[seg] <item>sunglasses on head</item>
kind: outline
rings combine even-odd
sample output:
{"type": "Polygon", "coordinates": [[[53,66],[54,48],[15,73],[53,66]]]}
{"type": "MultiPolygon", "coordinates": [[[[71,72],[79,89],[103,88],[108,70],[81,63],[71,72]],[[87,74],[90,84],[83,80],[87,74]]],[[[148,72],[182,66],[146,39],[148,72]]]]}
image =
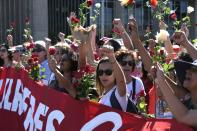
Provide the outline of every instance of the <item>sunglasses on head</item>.
{"type": "Polygon", "coordinates": [[[3,48],[1,50],[0,48],[0,52],[6,52],[8,50],[3,48]]]}
{"type": "Polygon", "coordinates": [[[113,72],[111,69],[108,69],[104,70],[98,70],[98,74],[97,72],[98,76],[102,76],[104,73],[108,76],[112,75],[112,71],[113,72]]]}
{"type": "Polygon", "coordinates": [[[122,66],[126,66],[128,63],[129,66],[133,66],[134,64],[134,62],[132,61],[121,61],[119,62],[122,66]]]}

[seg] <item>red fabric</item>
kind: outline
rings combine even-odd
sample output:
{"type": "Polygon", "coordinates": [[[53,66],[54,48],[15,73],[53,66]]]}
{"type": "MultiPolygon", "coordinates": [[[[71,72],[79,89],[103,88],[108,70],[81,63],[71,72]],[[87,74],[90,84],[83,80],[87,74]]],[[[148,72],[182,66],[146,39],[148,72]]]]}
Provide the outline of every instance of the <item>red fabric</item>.
{"type": "Polygon", "coordinates": [[[149,114],[155,114],[156,110],[155,111],[156,99],[156,89],[153,85],[149,92],[148,95],[149,93],[149,99],[148,110],[149,114]]]}
{"type": "MultiPolygon", "coordinates": [[[[25,121],[29,120],[31,118],[27,119],[27,115],[31,110],[30,116],[32,116],[32,130],[39,130],[35,128],[40,128],[40,130],[52,130],[53,126],[55,130],[60,131],[79,131],[84,125],[95,126],[93,131],[108,131],[115,127],[119,127],[113,130],[128,131],[153,131],[164,131],[168,130],[175,131],[179,130],[184,131],[188,131],[193,130],[183,124],[179,123],[174,120],[158,119],[143,118],[140,116],[122,112],[93,102],[85,101],[80,101],[76,100],[65,94],[56,91],[47,87],[40,83],[37,83],[32,80],[28,78],[27,72],[21,70],[17,71],[14,69],[4,69],[0,74],[0,89],[2,93],[0,95],[0,129],[4,131],[10,130],[11,131],[21,131],[25,130],[25,121]],[[58,118],[62,117],[63,119],[59,123],[56,119],[50,123],[49,117],[53,111],[58,111],[63,113],[57,116],[57,113],[52,114],[58,118]],[[11,111],[14,106],[19,104],[13,102],[16,98],[21,101],[18,103],[22,103],[18,107],[16,111],[11,111]],[[20,93],[23,94],[21,100],[18,94],[16,97],[17,89],[20,89],[20,93]],[[31,93],[25,97],[24,92],[28,90],[31,93]],[[19,115],[20,107],[25,111],[19,115]],[[35,97],[35,104],[32,102],[35,97]],[[44,114],[39,115],[38,111],[44,114]],[[36,118],[37,114],[39,116],[37,120],[36,118]],[[20,80],[23,85],[19,84],[20,80]],[[41,104],[43,108],[39,108],[41,104]],[[51,127],[45,128],[50,125],[51,127]],[[10,88],[10,94],[8,93],[10,88]],[[10,103],[10,109],[8,108],[10,103]],[[49,124],[46,123],[49,122],[49,124]]],[[[30,130],[30,126],[26,129],[26,130],[30,130]]],[[[83,130],[91,130],[90,128],[83,130]]]]}

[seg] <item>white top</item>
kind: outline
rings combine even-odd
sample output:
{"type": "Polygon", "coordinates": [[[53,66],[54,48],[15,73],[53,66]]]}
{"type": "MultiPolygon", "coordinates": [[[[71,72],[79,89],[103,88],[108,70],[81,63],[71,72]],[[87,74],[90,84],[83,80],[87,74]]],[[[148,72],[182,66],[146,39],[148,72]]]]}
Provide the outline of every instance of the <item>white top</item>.
{"type": "MultiPolygon", "coordinates": [[[[123,110],[124,111],[126,111],[128,101],[128,97],[127,99],[126,95],[122,97],[120,95],[118,92],[117,88],[115,91],[115,95],[119,103],[123,110]]],[[[113,88],[104,95],[102,97],[99,102],[100,103],[107,106],[112,107],[111,105],[110,98],[112,93],[117,86],[114,86],[113,88]]]]}
{"type": "Polygon", "coordinates": [[[135,95],[135,99],[133,101],[132,99],[133,85],[133,81],[132,81],[128,84],[127,85],[127,89],[130,97],[129,97],[131,101],[135,104],[137,103],[137,99],[139,98],[141,93],[145,93],[143,94],[146,95],[144,87],[142,80],[138,77],[133,77],[136,79],[136,83],[135,86],[136,90],[134,91],[136,91],[135,95]]]}

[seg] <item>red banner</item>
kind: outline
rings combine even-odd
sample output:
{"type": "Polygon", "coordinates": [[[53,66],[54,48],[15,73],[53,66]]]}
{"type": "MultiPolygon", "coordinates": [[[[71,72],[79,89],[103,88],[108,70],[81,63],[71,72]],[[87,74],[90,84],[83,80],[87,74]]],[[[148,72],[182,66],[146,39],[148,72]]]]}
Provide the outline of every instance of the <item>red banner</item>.
{"type": "Polygon", "coordinates": [[[114,109],[95,103],[87,101],[80,101],[76,100],[65,94],[56,91],[45,86],[40,83],[35,82],[29,78],[27,72],[22,70],[10,69],[3,69],[0,74],[0,129],[6,131],[40,130],[53,131],[57,130],[58,131],[80,131],[78,130],[85,131],[89,130],[102,131],[107,131],[111,130],[114,131],[118,130],[123,131],[129,130],[136,131],[151,131],[149,130],[160,131],[168,130],[175,131],[179,130],[184,131],[189,131],[193,129],[184,125],[173,120],[159,119],[143,118],[140,116],[122,112],[118,110],[114,109]]]}

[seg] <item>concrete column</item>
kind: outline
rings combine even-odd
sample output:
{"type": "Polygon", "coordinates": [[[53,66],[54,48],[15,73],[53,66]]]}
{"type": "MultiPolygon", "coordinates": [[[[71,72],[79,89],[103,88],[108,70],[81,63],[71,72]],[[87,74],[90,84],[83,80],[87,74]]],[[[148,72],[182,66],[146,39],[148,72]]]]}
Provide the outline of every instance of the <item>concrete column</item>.
{"type": "Polygon", "coordinates": [[[32,0],[32,29],[34,40],[40,40],[44,38],[44,37],[48,37],[48,0],[32,0]]]}

